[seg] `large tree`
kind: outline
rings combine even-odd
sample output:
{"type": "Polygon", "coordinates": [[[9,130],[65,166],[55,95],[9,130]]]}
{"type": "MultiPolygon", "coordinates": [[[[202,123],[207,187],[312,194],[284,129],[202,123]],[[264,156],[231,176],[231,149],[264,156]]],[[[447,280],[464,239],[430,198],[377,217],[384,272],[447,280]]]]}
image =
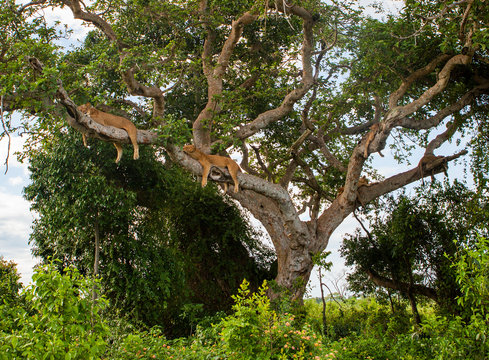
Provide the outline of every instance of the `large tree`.
{"type": "Polygon", "coordinates": [[[477,121],[484,122],[488,88],[487,18],[489,11],[483,0],[439,1],[408,1],[398,16],[381,21],[361,17],[350,2],[322,2],[318,0],[279,1],[250,1],[204,0],[167,2],[147,0],[115,1],[39,0],[20,6],[10,1],[1,9],[6,31],[2,33],[0,69],[4,111],[22,110],[41,117],[27,128],[36,140],[43,142],[53,132],[68,124],[89,136],[108,141],[129,142],[124,131],[97,125],[75,107],[88,100],[112,111],[122,111],[139,125],[138,142],[159,147],[176,163],[198,175],[201,171],[200,164],[182,152],[182,144],[191,141],[204,152],[241,153],[240,193],[226,193],[255,216],[268,232],[276,250],[278,261],[277,284],[291,291],[292,298],[301,298],[313,266],[312,257],[326,248],[332,233],[355,208],[422,178],[444,170],[449,161],[466,152],[428,157],[423,171],[406,160],[406,139],[413,140],[429,155],[458,134],[469,135],[477,121]],[[73,17],[95,28],[81,47],[70,51],[56,48],[54,41],[61,35],[42,22],[43,10],[69,8],[73,17]],[[360,176],[374,173],[369,160],[390,143],[402,165],[399,173],[366,186],[359,186],[360,176]]]}
{"type": "Polygon", "coordinates": [[[487,236],[487,213],[488,207],[487,196],[472,192],[459,182],[455,182],[452,186],[443,187],[438,184],[431,184],[430,189],[423,187],[416,188],[416,195],[411,198],[402,195],[385,199],[384,204],[370,220],[370,230],[364,229],[346,237],[340,250],[346,261],[346,265],[354,267],[354,271],[347,276],[351,291],[364,294],[382,294],[378,287],[388,289],[389,293],[398,292],[409,299],[416,321],[421,321],[416,306],[416,297],[423,296],[433,300],[445,310],[457,313],[461,310],[457,303],[457,298],[460,294],[460,287],[457,283],[453,263],[456,254],[474,246],[479,236],[487,236]]]}

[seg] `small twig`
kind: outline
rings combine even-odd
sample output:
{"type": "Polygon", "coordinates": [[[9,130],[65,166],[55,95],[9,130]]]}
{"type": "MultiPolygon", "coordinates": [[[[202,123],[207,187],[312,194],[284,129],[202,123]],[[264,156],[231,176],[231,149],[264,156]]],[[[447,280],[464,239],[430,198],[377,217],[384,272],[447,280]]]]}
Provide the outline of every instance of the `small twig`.
{"type": "Polygon", "coordinates": [[[32,6],[44,4],[47,1],[45,0],[40,0],[38,1],[33,1],[26,4],[20,7],[17,11],[18,14],[22,14],[23,11],[27,8],[32,6]]]}
{"type": "Polygon", "coordinates": [[[260,150],[258,146],[250,145],[250,147],[254,150],[258,163],[263,171],[267,174],[268,179],[270,182],[273,178],[273,175],[269,169],[265,164],[262,159],[259,150],[260,150]]]}
{"type": "Polygon", "coordinates": [[[360,225],[367,235],[371,243],[372,242],[373,244],[373,239],[371,234],[364,225],[363,223],[358,217],[355,210],[354,209],[353,214],[355,218],[359,223],[360,225]]]}
{"type": "Polygon", "coordinates": [[[341,310],[343,309],[343,307],[341,303],[336,299],[333,293],[326,283],[325,283],[320,280],[320,284],[321,288],[322,286],[326,287],[326,288],[329,292],[332,300],[337,303],[341,310]]]}
{"type": "MultiPolygon", "coordinates": [[[[432,21],[443,17],[448,11],[449,10],[459,5],[463,4],[467,2],[469,2],[470,3],[474,1],[466,0],[461,0],[445,6],[440,12],[432,16],[423,18],[423,21],[420,27],[420,28],[410,35],[406,36],[396,36],[395,34],[391,33],[392,36],[400,40],[403,40],[418,36],[423,30],[425,26],[431,22],[432,21]]],[[[464,25],[463,23],[462,26],[464,25]]]]}
{"type": "Polygon", "coordinates": [[[10,152],[11,144],[11,136],[5,123],[4,118],[4,111],[3,113],[4,105],[4,95],[0,95],[0,116],[3,128],[8,137],[8,143],[7,156],[5,161],[6,169],[4,174],[8,173],[8,164],[10,152]]]}
{"type": "MultiPolygon", "coordinates": [[[[106,10],[98,14],[95,14],[100,17],[101,17],[107,13],[111,8],[112,4],[112,0],[111,2],[110,0],[106,10]]],[[[84,5],[86,11],[87,7],[83,2],[83,1],[80,2],[84,5]]]]}

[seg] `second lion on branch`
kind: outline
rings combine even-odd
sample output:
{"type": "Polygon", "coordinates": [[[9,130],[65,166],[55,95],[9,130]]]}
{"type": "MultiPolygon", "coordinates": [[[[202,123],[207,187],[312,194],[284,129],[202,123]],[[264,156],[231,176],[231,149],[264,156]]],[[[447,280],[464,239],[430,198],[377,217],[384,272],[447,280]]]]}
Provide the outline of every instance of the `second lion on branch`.
{"type": "MultiPolygon", "coordinates": [[[[240,167],[235,161],[230,158],[224,156],[216,155],[210,155],[206,154],[201,151],[194,145],[185,145],[182,150],[192,158],[198,161],[201,165],[203,169],[202,172],[202,187],[206,186],[208,176],[212,166],[216,166],[222,168],[227,168],[234,182],[234,191],[236,194],[239,190],[239,182],[237,177],[237,173],[241,171],[240,167]]],[[[226,182],[224,184],[224,191],[227,192],[228,186],[226,182]]]]}

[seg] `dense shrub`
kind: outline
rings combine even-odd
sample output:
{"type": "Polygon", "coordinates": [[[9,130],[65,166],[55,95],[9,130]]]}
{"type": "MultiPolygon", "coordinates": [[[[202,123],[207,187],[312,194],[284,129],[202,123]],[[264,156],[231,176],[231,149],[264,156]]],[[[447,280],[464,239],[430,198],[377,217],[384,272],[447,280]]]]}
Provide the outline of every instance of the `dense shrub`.
{"type": "Polygon", "coordinates": [[[51,264],[37,270],[34,276],[35,285],[18,294],[7,291],[0,309],[1,320],[0,337],[0,359],[98,359],[115,360],[150,359],[179,359],[183,360],[220,359],[244,360],[249,359],[339,359],[343,360],[366,359],[414,359],[418,360],[447,359],[489,359],[487,289],[487,271],[489,264],[489,243],[483,238],[478,243],[463,250],[453,261],[453,267],[464,295],[457,300],[467,313],[449,317],[437,314],[429,304],[420,308],[423,321],[420,326],[413,324],[407,310],[398,307],[394,309],[371,298],[349,299],[340,303],[326,302],[326,331],[323,335],[322,320],[322,305],[315,300],[307,300],[300,316],[293,315],[294,311],[280,312],[273,308],[266,294],[266,282],[255,294],[250,291],[248,282],[244,281],[235,296],[231,314],[212,317],[199,324],[194,336],[173,340],[166,339],[161,328],[140,329],[132,325],[119,314],[101,313],[107,303],[103,298],[93,303],[91,296],[94,282],[85,278],[72,268],[65,269],[61,275],[51,264]]]}
{"type": "Polygon", "coordinates": [[[15,323],[0,330],[0,359],[99,359],[105,350],[108,329],[99,312],[106,306],[106,302],[102,297],[95,303],[91,300],[94,281],[83,277],[75,268],[66,268],[63,274],[59,273],[52,263],[37,269],[33,276],[34,286],[25,289],[23,294],[27,303],[26,308],[18,306],[10,306],[10,312],[16,315],[11,317],[15,323]]]}
{"type": "Polygon", "coordinates": [[[256,293],[251,293],[249,289],[249,283],[245,280],[241,285],[237,295],[232,296],[235,302],[232,314],[223,319],[216,327],[219,331],[218,336],[215,340],[216,345],[223,348],[228,356],[233,359],[300,359],[309,358],[314,354],[320,353],[323,347],[322,342],[317,334],[313,332],[310,325],[296,319],[295,315],[288,313],[279,314],[272,308],[269,299],[266,295],[266,281],[256,293]]]}

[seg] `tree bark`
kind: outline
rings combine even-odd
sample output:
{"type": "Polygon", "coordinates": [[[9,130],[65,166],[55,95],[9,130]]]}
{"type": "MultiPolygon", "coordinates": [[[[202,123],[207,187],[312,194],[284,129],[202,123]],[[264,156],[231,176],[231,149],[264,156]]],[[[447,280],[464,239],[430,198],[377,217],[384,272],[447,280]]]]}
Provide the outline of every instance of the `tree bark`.
{"type": "Polygon", "coordinates": [[[435,289],[421,285],[417,285],[415,284],[411,285],[407,283],[397,282],[391,279],[389,279],[378,274],[374,271],[368,268],[365,272],[373,282],[377,285],[382,287],[400,291],[404,293],[409,295],[409,293],[413,294],[417,294],[425,296],[437,302],[438,297],[435,289]]]}
{"type": "Polygon", "coordinates": [[[411,308],[413,315],[416,326],[417,325],[421,324],[421,320],[419,312],[418,312],[416,300],[414,294],[409,290],[407,294],[408,297],[410,302],[411,308]]]}
{"type": "MultiPolygon", "coordinates": [[[[98,219],[98,214],[97,216],[94,225],[94,238],[95,242],[94,247],[94,261],[93,274],[94,278],[97,278],[99,273],[100,251],[100,235],[98,219]]],[[[92,301],[94,302],[97,300],[98,296],[98,292],[95,284],[94,284],[92,292],[92,301]]]]}

